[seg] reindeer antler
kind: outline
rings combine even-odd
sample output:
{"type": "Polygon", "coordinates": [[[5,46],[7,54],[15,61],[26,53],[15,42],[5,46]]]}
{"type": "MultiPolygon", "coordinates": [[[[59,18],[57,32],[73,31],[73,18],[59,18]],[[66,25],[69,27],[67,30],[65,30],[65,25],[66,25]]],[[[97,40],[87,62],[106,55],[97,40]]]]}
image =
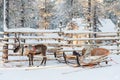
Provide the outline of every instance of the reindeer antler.
{"type": "Polygon", "coordinates": [[[21,46],[20,45],[20,38],[18,34],[18,37],[15,38],[19,43],[17,47],[13,50],[15,54],[17,52],[18,52],[21,46]]]}

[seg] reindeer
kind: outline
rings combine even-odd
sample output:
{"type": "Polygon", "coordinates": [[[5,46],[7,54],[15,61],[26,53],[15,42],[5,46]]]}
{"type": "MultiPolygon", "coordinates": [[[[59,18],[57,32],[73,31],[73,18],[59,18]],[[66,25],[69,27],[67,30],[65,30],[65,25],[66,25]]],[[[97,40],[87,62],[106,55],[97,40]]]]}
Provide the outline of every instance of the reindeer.
{"type": "Polygon", "coordinates": [[[31,48],[27,46],[21,47],[20,45],[20,41],[18,40],[19,41],[19,45],[16,47],[15,47],[14,51],[15,53],[19,51],[20,48],[25,48],[21,50],[23,50],[22,53],[23,54],[25,54],[29,59],[29,66],[32,66],[33,65],[34,55],[39,55],[40,53],[43,57],[41,64],[42,66],[43,62],[45,66],[46,65],[46,61],[47,59],[46,54],[47,46],[43,44],[39,44],[32,46],[32,49],[29,49],[31,48]]]}
{"type": "Polygon", "coordinates": [[[40,53],[43,57],[41,64],[42,66],[43,62],[45,66],[46,65],[46,61],[47,59],[46,54],[47,46],[43,44],[38,44],[33,46],[32,45],[32,49],[28,48],[28,46],[25,46],[25,48],[23,54],[27,55],[29,59],[29,66],[33,65],[33,61],[34,55],[39,55],[40,53]]]}
{"type": "MultiPolygon", "coordinates": [[[[91,56],[106,56],[110,54],[109,50],[104,48],[94,48],[92,49],[91,49],[89,53],[90,53],[91,56]]],[[[88,49],[83,48],[82,51],[82,55],[86,55],[85,54],[87,50],[88,49]]]]}

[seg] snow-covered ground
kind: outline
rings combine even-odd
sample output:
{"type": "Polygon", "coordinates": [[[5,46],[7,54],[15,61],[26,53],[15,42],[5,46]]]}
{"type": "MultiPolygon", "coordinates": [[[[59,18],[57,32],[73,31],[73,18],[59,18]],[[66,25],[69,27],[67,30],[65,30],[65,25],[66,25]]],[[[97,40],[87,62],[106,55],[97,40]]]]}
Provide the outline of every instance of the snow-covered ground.
{"type": "MultiPolygon", "coordinates": [[[[85,67],[87,68],[77,67],[75,68],[70,66],[63,63],[59,63],[58,61],[54,60],[52,60],[48,61],[46,66],[42,66],[35,68],[37,67],[30,67],[24,66],[20,67],[16,67],[15,64],[17,65],[24,65],[28,65],[28,62],[24,62],[25,63],[21,62],[17,63],[13,62],[9,63],[2,63],[1,61],[0,68],[1,66],[0,71],[0,80],[120,80],[120,55],[111,55],[108,57],[112,59],[113,60],[109,61],[108,65],[112,65],[110,66],[95,68],[85,67]]],[[[107,65],[103,63],[102,65],[107,65]]]]}

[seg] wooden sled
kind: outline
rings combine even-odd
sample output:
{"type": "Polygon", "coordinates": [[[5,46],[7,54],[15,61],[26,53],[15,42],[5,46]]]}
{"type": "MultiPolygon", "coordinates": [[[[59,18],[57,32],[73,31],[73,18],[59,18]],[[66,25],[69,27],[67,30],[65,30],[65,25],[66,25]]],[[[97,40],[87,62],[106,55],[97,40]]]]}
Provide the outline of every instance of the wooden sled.
{"type": "Polygon", "coordinates": [[[69,55],[65,55],[67,54],[63,53],[64,60],[66,64],[70,64],[69,60],[75,60],[76,63],[73,64],[76,64],[77,68],[79,66],[91,66],[100,65],[100,63],[105,62],[105,64],[109,64],[108,63],[107,57],[108,58],[106,55],[96,56],[86,56],[88,57],[81,56],[69,55]]]}

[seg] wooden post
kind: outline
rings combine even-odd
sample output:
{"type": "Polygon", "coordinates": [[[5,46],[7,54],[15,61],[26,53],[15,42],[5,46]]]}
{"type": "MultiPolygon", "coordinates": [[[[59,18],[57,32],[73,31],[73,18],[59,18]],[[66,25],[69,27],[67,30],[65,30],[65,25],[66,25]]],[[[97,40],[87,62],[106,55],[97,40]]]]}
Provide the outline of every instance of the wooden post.
{"type": "MultiPolygon", "coordinates": [[[[6,43],[3,45],[3,52],[2,59],[4,62],[8,62],[8,44],[6,43]]],[[[9,42],[8,41],[8,39],[4,39],[5,42],[9,42]]],[[[8,34],[5,34],[6,37],[8,37],[8,34]]]]}
{"type": "MultiPolygon", "coordinates": [[[[118,33],[120,30],[120,20],[118,20],[117,24],[118,30],[117,34],[118,38],[120,35],[120,33],[118,33]]],[[[117,48],[119,48],[120,46],[118,42],[117,44],[117,48]]],[[[118,54],[120,54],[119,51],[120,50],[117,50],[118,54]]],[[[119,39],[117,40],[120,41],[119,39]]]]}
{"type": "MultiPolygon", "coordinates": [[[[60,32],[58,34],[60,38],[62,35],[62,23],[61,21],[59,26],[60,32]]],[[[63,45],[61,45],[57,46],[58,49],[56,50],[61,50],[61,46],[63,45]]],[[[61,39],[58,39],[58,42],[61,43],[61,39]]],[[[57,58],[57,54],[56,52],[56,56],[57,58]]],[[[58,53],[60,53],[59,51],[58,53]]]]}

